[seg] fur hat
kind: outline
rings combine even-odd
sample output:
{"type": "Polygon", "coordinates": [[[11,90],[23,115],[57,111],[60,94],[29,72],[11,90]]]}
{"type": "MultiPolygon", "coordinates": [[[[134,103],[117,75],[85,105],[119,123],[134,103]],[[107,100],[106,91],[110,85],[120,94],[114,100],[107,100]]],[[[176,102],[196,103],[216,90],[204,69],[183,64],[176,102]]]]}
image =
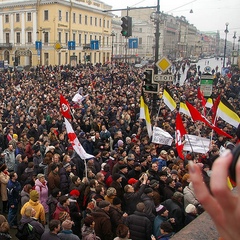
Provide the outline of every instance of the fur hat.
{"type": "Polygon", "coordinates": [[[193,213],[196,209],[196,207],[192,204],[188,204],[186,208],[185,207],[185,212],[188,213],[193,213]]]}
{"type": "Polygon", "coordinates": [[[152,188],[156,187],[159,183],[159,181],[153,179],[152,181],[151,179],[149,186],[152,188]]]}
{"type": "Polygon", "coordinates": [[[32,190],[30,193],[30,199],[35,202],[39,200],[39,194],[36,190],[32,190]]]}

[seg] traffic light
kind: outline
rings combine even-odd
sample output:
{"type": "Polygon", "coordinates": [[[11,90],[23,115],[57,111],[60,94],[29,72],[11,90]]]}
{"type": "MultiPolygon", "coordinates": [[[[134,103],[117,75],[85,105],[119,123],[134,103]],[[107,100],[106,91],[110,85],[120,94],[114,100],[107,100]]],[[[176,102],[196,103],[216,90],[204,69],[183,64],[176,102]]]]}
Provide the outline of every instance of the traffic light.
{"type": "Polygon", "coordinates": [[[146,69],[144,73],[145,77],[144,78],[144,83],[143,88],[144,92],[154,93],[158,93],[158,85],[159,87],[158,83],[154,83],[153,78],[154,74],[154,70],[152,69],[146,69]]]}
{"type": "Polygon", "coordinates": [[[126,38],[132,36],[132,18],[128,16],[123,17],[121,18],[122,22],[121,28],[122,26],[122,30],[121,32],[122,36],[125,36],[126,38]]]}

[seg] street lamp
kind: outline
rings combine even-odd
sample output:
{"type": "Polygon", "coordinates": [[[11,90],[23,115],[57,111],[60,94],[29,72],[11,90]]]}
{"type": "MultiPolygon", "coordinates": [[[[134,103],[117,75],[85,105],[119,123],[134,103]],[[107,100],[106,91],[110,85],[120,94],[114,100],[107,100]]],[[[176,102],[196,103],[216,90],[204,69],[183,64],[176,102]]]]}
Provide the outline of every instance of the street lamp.
{"type": "Polygon", "coordinates": [[[235,50],[235,43],[236,35],[236,31],[234,31],[233,40],[233,50],[235,50]]]}
{"type": "Polygon", "coordinates": [[[225,63],[226,51],[227,39],[227,35],[229,31],[228,32],[228,27],[229,23],[227,22],[226,24],[225,22],[226,28],[224,32],[225,32],[225,37],[224,52],[223,67],[224,68],[225,67],[225,63]]]}
{"type": "Polygon", "coordinates": [[[111,55],[111,64],[113,67],[113,56],[114,42],[114,38],[116,35],[114,31],[112,31],[110,36],[112,37],[112,44],[111,48],[112,46],[111,55]]]}

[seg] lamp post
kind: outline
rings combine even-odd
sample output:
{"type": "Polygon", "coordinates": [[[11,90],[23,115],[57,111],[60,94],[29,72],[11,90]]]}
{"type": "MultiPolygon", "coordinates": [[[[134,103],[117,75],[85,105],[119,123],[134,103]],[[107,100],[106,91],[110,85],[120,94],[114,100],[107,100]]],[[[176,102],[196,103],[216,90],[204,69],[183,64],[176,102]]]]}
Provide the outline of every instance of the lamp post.
{"type": "Polygon", "coordinates": [[[235,43],[236,35],[236,31],[234,31],[233,40],[233,50],[235,50],[235,43]]]}
{"type": "Polygon", "coordinates": [[[225,31],[225,37],[224,52],[223,67],[224,68],[225,67],[225,63],[226,51],[227,39],[227,35],[229,31],[228,32],[228,27],[229,23],[227,23],[229,22],[225,23],[226,27],[224,33],[225,31]]]}
{"type": "Polygon", "coordinates": [[[114,31],[112,31],[110,36],[112,37],[112,41],[111,52],[111,64],[113,67],[113,57],[114,43],[114,38],[116,35],[114,31]]]}

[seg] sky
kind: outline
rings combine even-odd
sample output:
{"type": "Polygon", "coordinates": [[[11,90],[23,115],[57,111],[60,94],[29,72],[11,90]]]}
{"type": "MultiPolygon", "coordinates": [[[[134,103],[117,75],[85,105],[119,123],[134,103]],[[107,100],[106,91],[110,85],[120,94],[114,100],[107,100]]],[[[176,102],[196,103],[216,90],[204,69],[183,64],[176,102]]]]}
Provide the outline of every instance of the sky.
{"type": "MultiPolygon", "coordinates": [[[[160,11],[175,16],[185,16],[188,22],[196,26],[198,30],[203,31],[215,31],[219,30],[221,38],[225,38],[225,34],[224,31],[226,27],[225,23],[229,23],[228,27],[229,31],[227,37],[229,41],[233,40],[234,31],[236,31],[236,42],[240,35],[240,0],[160,0],[160,11]],[[193,13],[189,13],[192,8],[193,13]]],[[[136,7],[157,6],[157,0],[100,0],[112,6],[112,9],[120,9],[130,7],[136,7]]],[[[120,12],[113,11],[112,13],[120,16],[120,12]]]]}

